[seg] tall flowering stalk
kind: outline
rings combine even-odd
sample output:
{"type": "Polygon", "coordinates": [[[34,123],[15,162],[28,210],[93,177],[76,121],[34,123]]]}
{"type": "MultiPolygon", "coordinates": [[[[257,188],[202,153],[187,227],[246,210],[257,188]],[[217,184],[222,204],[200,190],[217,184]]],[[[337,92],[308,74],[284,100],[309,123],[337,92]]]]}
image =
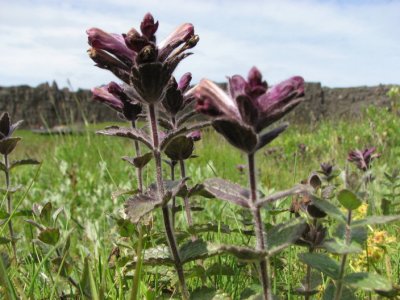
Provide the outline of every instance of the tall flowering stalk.
{"type": "Polygon", "coordinates": [[[161,153],[175,137],[186,133],[190,129],[182,129],[178,132],[172,131],[164,137],[160,136],[157,116],[161,101],[165,98],[173,72],[181,60],[190,55],[186,51],[196,45],[199,39],[194,33],[193,24],[185,23],[180,26],[162,42],[157,45],[155,34],[159,25],[150,14],[146,14],[140,25],[140,32],[133,28],[123,35],[110,34],[96,28],[92,28],[87,31],[91,48],[88,52],[91,58],[95,61],[97,66],[110,71],[128,85],[122,92],[139,101],[143,104],[147,112],[147,119],[150,130],[150,136],[143,129],[111,127],[100,132],[101,134],[126,137],[142,142],[146,146],[151,149],[156,167],[155,175],[156,179],[155,187],[150,186],[147,190],[140,193],[131,198],[126,204],[126,212],[131,221],[135,223],[139,222],[142,217],[157,207],[161,207],[165,232],[171,254],[179,280],[183,299],[189,299],[189,294],[187,289],[183,270],[183,266],[171,221],[170,211],[167,205],[169,200],[174,197],[184,185],[185,179],[183,179],[171,187],[166,186],[163,176],[161,153]]]}
{"type": "MultiPolygon", "coordinates": [[[[262,131],[267,127],[281,118],[300,103],[303,99],[304,91],[304,80],[300,77],[293,77],[271,88],[262,80],[262,76],[259,70],[254,67],[249,72],[247,80],[238,74],[228,79],[228,94],[211,81],[204,79],[194,88],[193,93],[197,99],[197,110],[213,118],[212,126],[225,137],[230,144],[247,154],[250,193],[248,201],[244,201],[240,198],[229,197],[225,199],[250,209],[252,213],[254,222],[256,239],[256,250],[263,252],[267,251],[268,245],[261,214],[262,200],[258,198],[255,158],[255,152],[270,142],[286,129],[287,125],[285,124],[265,133],[262,131]]],[[[269,258],[267,256],[260,260],[259,266],[260,278],[263,288],[263,297],[268,300],[272,299],[272,290],[269,258]]],[[[293,190],[282,194],[286,196],[299,190],[293,190]]],[[[211,186],[209,189],[212,193],[216,188],[211,186]]]]}

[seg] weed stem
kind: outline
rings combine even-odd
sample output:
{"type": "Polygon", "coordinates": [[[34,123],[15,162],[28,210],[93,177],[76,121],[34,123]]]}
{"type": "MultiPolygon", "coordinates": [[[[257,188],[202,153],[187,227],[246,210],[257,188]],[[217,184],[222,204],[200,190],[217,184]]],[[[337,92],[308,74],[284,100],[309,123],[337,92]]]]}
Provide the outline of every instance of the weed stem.
{"type": "MultiPolygon", "coordinates": [[[[259,265],[260,267],[260,273],[261,281],[263,288],[263,294],[265,300],[272,300],[272,287],[270,279],[270,267],[269,258],[264,258],[266,259],[261,260],[259,265]]],[[[267,241],[265,240],[263,224],[261,216],[260,208],[253,206],[252,211],[255,225],[256,243],[256,250],[265,250],[267,241]]],[[[257,190],[256,175],[254,159],[254,153],[250,153],[252,154],[248,154],[248,160],[249,180],[251,192],[251,200],[253,205],[257,201],[257,190]]]]}

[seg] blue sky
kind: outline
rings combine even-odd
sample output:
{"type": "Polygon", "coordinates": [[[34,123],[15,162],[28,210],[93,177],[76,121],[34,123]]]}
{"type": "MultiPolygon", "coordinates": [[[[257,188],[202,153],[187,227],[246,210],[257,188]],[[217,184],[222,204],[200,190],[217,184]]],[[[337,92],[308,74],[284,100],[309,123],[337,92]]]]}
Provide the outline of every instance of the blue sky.
{"type": "Polygon", "coordinates": [[[216,81],[224,81],[226,76],[237,74],[245,75],[254,64],[262,71],[266,80],[273,84],[294,75],[301,75],[308,81],[319,81],[325,86],[338,87],[400,83],[400,42],[399,38],[400,18],[400,1],[324,0],[278,0],[274,1],[240,0],[157,0],[61,0],[0,0],[0,86],[27,84],[34,86],[42,82],[56,80],[60,86],[66,86],[69,79],[74,88],[88,88],[106,83],[114,79],[112,75],[93,66],[93,62],[87,56],[86,51],[88,47],[85,30],[91,27],[99,27],[109,32],[122,33],[133,27],[138,28],[143,15],[150,11],[160,23],[157,39],[162,40],[170,31],[183,22],[194,23],[196,33],[200,35],[200,42],[194,50],[194,55],[186,59],[179,67],[176,76],[188,71],[193,72],[194,82],[206,77],[216,81]]]}

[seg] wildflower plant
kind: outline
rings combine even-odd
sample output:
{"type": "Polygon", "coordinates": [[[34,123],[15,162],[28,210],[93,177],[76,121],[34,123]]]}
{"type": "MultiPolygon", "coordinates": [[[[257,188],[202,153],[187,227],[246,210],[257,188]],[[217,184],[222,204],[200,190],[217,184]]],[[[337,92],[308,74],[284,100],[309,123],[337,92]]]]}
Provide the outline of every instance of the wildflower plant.
{"type": "Polygon", "coordinates": [[[3,157],[3,162],[0,162],[0,169],[5,173],[5,187],[1,190],[5,192],[7,201],[7,209],[5,210],[1,209],[0,214],[2,219],[7,220],[3,223],[8,225],[10,239],[3,239],[3,243],[11,243],[13,252],[13,260],[17,263],[17,250],[16,243],[18,239],[14,232],[13,219],[15,212],[13,208],[12,194],[21,189],[21,186],[13,186],[11,180],[11,170],[17,167],[25,165],[32,165],[39,164],[39,162],[33,159],[27,159],[12,161],[9,158],[10,154],[14,151],[21,139],[20,137],[14,137],[13,134],[17,128],[24,122],[21,120],[13,124],[8,113],[3,113],[0,117],[0,153],[3,157]]]}
{"type": "MultiPolygon", "coordinates": [[[[155,34],[158,28],[158,24],[151,14],[146,14],[140,26],[140,33],[134,28],[124,35],[109,34],[97,28],[87,30],[89,43],[92,47],[89,51],[90,56],[100,68],[106,69],[112,72],[127,85],[121,92],[131,97],[123,103],[132,103],[132,100],[139,101],[147,113],[147,118],[149,133],[142,129],[112,127],[99,132],[101,134],[130,138],[141,143],[151,150],[155,163],[155,173],[156,183],[144,189],[127,201],[126,206],[126,214],[133,223],[141,222],[142,218],[156,208],[161,207],[166,238],[174,265],[178,276],[182,298],[187,300],[189,296],[183,271],[183,266],[171,220],[171,212],[167,203],[185,187],[186,178],[176,181],[168,181],[164,180],[162,160],[161,156],[163,151],[173,152],[168,146],[176,139],[204,126],[204,124],[196,124],[192,126],[176,126],[173,119],[184,104],[178,105],[176,99],[183,99],[181,94],[191,81],[184,78],[180,87],[175,84],[172,74],[179,62],[189,55],[186,51],[196,45],[199,39],[194,33],[193,25],[188,23],[183,24],[162,42],[157,45],[155,34]],[[161,109],[166,107],[172,121],[172,128],[167,128],[167,133],[162,133],[159,128],[161,109]],[[169,101],[172,96],[173,104],[169,101]]],[[[182,148],[180,143],[174,148],[182,148]]],[[[120,92],[119,99],[123,102],[120,92]]],[[[187,157],[177,157],[182,160],[187,157]]],[[[174,151],[182,153],[180,149],[174,151]]]]}
{"type": "Polygon", "coordinates": [[[263,290],[262,296],[266,299],[272,299],[271,270],[269,259],[279,251],[293,243],[305,229],[305,221],[292,222],[277,225],[269,231],[274,238],[270,241],[265,229],[261,212],[261,208],[270,203],[293,194],[307,191],[307,186],[295,186],[294,188],[261,198],[257,188],[255,161],[255,153],[276,138],[287,128],[287,123],[270,130],[263,130],[280,119],[295,107],[303,100],[304,92],[304,80],[300,77],[293,77],[270,88],[262,78],[260,71],[254,66],[249,72],[247,80],[237,74],[228,79],[228,94],[211,81],[204,79],[192,90],[197,100],[196,109],[212,118],[212,125],[230,144],[247,154],[249,178],[249,189],[223,179],[208,179],[204,184],[207,191],[215,197],[238,205],[251,211],[253,218],[256,240],[255,252],[261,253],[259,261],[259,275],[263,290]],[[277,232],[285,233],[285,238],[280,237],[279,242],[275,240],[277,232]]]}

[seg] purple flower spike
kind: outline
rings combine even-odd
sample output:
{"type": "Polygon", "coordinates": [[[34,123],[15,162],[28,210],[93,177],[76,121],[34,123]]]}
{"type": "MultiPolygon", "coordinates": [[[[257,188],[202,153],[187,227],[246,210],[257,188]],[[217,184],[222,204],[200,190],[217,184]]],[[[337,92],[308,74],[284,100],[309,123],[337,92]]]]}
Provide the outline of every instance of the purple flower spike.
{"type": "Polygon", "coordinates": [[[273,134],[267,133],[261,136],[259,133],[268,126],[281,118],[301,102],[304,98],[304,82],[303,78],[297,76],[289,79],[279,84],[268,90],[268,84],[263,80],[260,71],[254,67],[249,72],[247,82],[241,75],[235,75],[227,79],[229,96],[220,88],[215,84],[208,80],[204,79],[191,91],[197,100],[196,109],[200,112],[215,118],[213,125],[217,131],[223,135],[232,144],[248,153],[254,152],[270,142],[286,129],[287,125],[279,127],[273,134]]]}
{"type": "Polygon", "coordinates": [[[120,59],[125,63],[131,65],[135,58],[136,53],[130,49],[126,46],[125,41],[122,35],[115,34],[111,34],[107,33],[100,29],[96,28],[92,28],[87,30],[88,38],[88,44],[94,48],[104,50],[114,55],[120,59]]]}
{"type": "Polygon", "coordinates": [[[374,153],[376,150],[375,146],[370,148],[367,148],[363,151],[356,149],[349,152],[348,157],[348,161],[353,162],[357,167],[358,168],[363,171],[367,171],[371,166],[371,162],[376,158],[380,157],[382,155],[379,153],[374,153]]]}
{"type": "Polygon", "coordinates": [[[147,37],[147,39],[154,42],[155,40],[155,34],[158,28],[159,23],[158,22],[154,22],[154,20],[153,16],[149,13],[147,13],[144,17],[142,22],[141,23],[140,28],[143,35],[147,37]]]}

